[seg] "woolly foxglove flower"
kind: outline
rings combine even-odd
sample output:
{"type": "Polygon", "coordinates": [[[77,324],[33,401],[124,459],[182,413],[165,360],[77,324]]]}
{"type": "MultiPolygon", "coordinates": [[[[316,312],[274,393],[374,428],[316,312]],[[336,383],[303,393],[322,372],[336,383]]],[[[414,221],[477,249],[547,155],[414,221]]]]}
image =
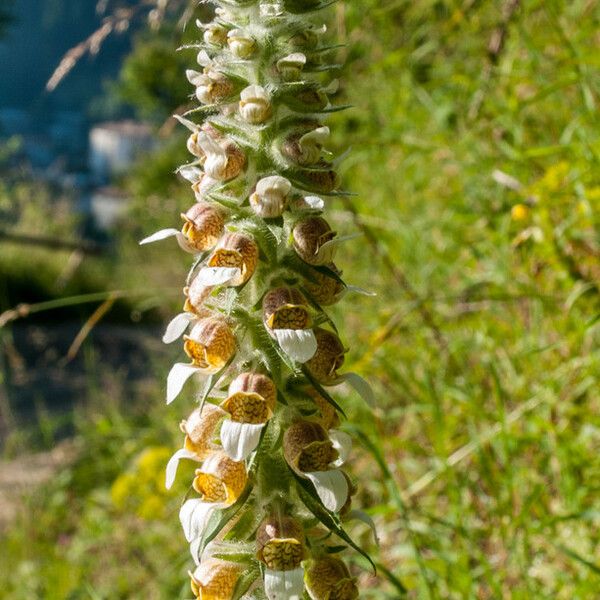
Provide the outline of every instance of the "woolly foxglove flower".
{"type": "Polygon", "coordinates": [[[203,152],[205,156],[203,164],[204,173],[214,180],[221,181],[227,181],[236,177],[240,174],[244,167],[246,162],[246,158],[243,152],[239,149],[237,145],[231,142],[223,142],[219,143],[210,136],[203,132],[199,132],[197,138],[197,143],[203,152]]]}
{"type": "Polygon", "coordinates": [[[342,560],[333,556],[325,556],[308,561],[306,566],[305,577],[306,590],[312,600],[359,600],[359,593],[355,579],[351,577],[348,568],[342,560]]]}
{"type": "Polygon", "coordinates": [[[294,248],[299,256],[307,263],[313,265],[322,265],[333,262],[336,247],[334,240],[337,234],[330,226],[324,218],[315,216],[316,217],[308,217],[297,222],[294,227],[292,235],[294,248]]]}
{"type": "Polygon", "coordinates": [[[293,359],[303,364],[313,357],[317,349],[317,342],[312,327],[312,322],[307,301],[299,290],[292,288],[286,288],[282,287],[269,291],[263,299],[263,320],[267,329],[272,336],[276,338],[282,349],[293,359]]]}
{"type": "Polygon", "coordinates": [[[286,516],[272,516],[265,519],[259,527],[257,534],[257,557],[265,566],[264,584],[266,594],[269,600],[301,600],[304,589],[304,571],[301,565],[306,553],[304,530],[300,522],[293,518],[286,516]]]}
{"type": "Polygon", "coordinates": [[[226,414],[222,409],[207,402],[202,409],[197,409],[185,420],[181,422],[180,428],[185,435],[183,448],[179,450],[172,456],[167,465],[165,488],[170,489],[174,483],[180,459],[189,459],[200,462],[218,449],[217,445],[213,441],[217,426],[226,414]]]}
{"type": "Polygon", "coordinates": [[[303,135],[293,135],[286,141],[283,147],[284,153],[295,162],[303,166],[314,165],[320,160],[324,143],[326,142],[330,134],[329,128],[321,126],[314,129],[303,135]]]}
{"type": "Polygon", "coordinates": [[[247,282],[253,274],[257,266],[259,253],[257,244],[249,235],[233,232],[228,232],[221,238],[208,260],[206,265],[198,274],[199,283],[208,286],[224,285],[239,286],[247,282]]]}
{"type": "Polygon", "coordinates": [[[226,453],[234,460],[244,460],[258,445],[262,431],[266,423],[273,415],[275,407],[277,392],[275,385],[271,379],[265,375],[254,373],[242,373],[230,384],[226,400],[221,404],[221,408],[229,414],[230,418],[224,421],[221,427],[221,442],[226,453]]]}
{"type": "Polygon", "coordinates": [[[306,369],[317,382],[327,386],[335,386],[345,382],[349,384],[369,405],[374,405],[374,394],[369,384],[359,375],[351,372],[340,375],[336,372],[343,364],[346,350],[336,334],[322,328],[316,328],[314,332],[317,343],[317,350],[315,354],[306,364],[306,369]]]}
{"type": "Polygon", "coordinates": [[[225,508],[233,504],[237,501],[247,485],[247,473],[244,463],[234,461],[222,452],[215,452],[206,459],[201,468],[196,470],[193,488],[201,497],[185,501],[180,510],[180,519],[185,537],[191,545],[191,551],[194,558],[198,562],[197,546],[202,539],[208,521],[215,510],[225,508]]]}
{"type": "Polygon", "coordinates": [[[336,468],[343,460],[340,450],[346,455],[348,442],[343,436],[338,446],[341,450],[334,448],[334,443],[323,427],[317,423],[309,421],[297,421],[286,430],[283,441],[284,455],[291,468],[300,475],[307,478],[312,482],[319,497],[327,509],[333,512],[339,512],[347,501],[349,492],[348,482],[343,472],[336,468]]]}
{"type": "Polygon", "coordinates": [[[242,59],[246,59],[253,55],[256,49],[256,43],[254,39],[241,29],[235,29],[228,32],[227,37],[227,43],[232,54],[236,57],[242,59]]]}
{"type": "Polygon", "coordinates": [[[227,76],[207,66],[203,73],[193,70],[188,70],[186,73],[188,80],[196,89],[196,96],[199,101],[204,104],[213,104],[221,102],[233,94],[234,88],[233,84],[227,76]]]}
{"type": "Polygon", "coordinates": [[[167,404],[171,403],[178,395],[186,381],[193,375],[197,373],[206,374],[214,374],[221,370],[234,355],[236,348],[236,340],[226,319],[218,316],[211,316],[198,321],[191,330],[189,336],[185,336],[184,351],[192,360],[192,364],[177,363],[172,367],[167,379],[167,404]]]}
{"type": "Polygon", "coordinates": [[[227,40],[227,29],[221,25],[217,23],[210,23],[210,24],[202,26],[204,29],[203,39],[205,43],[211,45],[216,46],[220,46],[224,45],[227,40]]]}
{"type": "Polygon", "coordinates": [[[292,188],[291,183],[286,179],[280,176],[270,176],[262,179],[257,183],[255,192],[250,197],[249,201],[251,207],[257,215],[263,218],[273,218],[281,215],[285,207],[287,198],[292,188]]]}
{"type": "Polygon", "coordinates": [[[345,293],[347,288],[340,279],[341,273],[333,263],[325,265],[333,274],[338,276],[338,279],[320,271],[315,270],[311,279],[307,279],[304,284],[311,298],[322,306],[329,306],[338,302],[345,293]]]}
{"type": "Polygon", "coordinates": [[[271,114],[272,109],[269,95],[263,87],[256,85],[252,85],[241,91],[239,106],[240,114],[244,120],[251,124],[260,124],[265,122],[271,114]]]}
{"type": "Polygon", "coordinates": [[[191,583],[191,589],[195,597],[199,600],[232,600],[238,580],[242,573],[242,567],[238,564],[213,558],[208,559],[203,560],[193,573],[190,573],[191,583]]]}

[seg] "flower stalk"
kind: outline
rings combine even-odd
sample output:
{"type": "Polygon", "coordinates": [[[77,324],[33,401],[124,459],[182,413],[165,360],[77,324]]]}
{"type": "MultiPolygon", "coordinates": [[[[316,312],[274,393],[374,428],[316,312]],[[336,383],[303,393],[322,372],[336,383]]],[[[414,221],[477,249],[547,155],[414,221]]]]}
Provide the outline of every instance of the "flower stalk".
{"type": "Polygon", "coordinates": [[[269,600],[323,600],[359,598],[355,580],[338,554],[345,544],[361,552],[343,528],[356,487],[343,468],[351,450],[351,438],[341,430],[343,414],[328,389],[346,381],[368,400],[372,397],[368,384],[354,373],[339,374],[347,351],[324,308],[336,304],[347,291],[362,291],[346,284],[333,261],[341,243],[353,236],[338,236],[323,214],[331,199],[340,194],[339,179],[326,146],[331,130],[324,124],[327,114],[337,109],[331,102],[338,85],[327,78],[335,67],[322,12],[329,0],[213,0],[216,8],[212,23],[198,23],[197,65],[185,73],[199,106],[177,119],[191,131],[186,144],[191,158],[178,172],[191,186],[192,204],[182,216],[183,228],[162,230],[142,241],[148,243],[174,237],[181,248],[196,258],[184,288],[183,311],[169,323],[163,341],[171,344],[182,338],[182,352],[189,360],[174,364],[167,379],[167,403],[182,395],[191,396],[191,379],[205,380],[199,405],[181,425],[185,441],[167,465],[167,488],[174,484],[180,459],[194,460],[198,466],[179,516],[197,568],[190,575],[193,594],[202,599],[261,598],[261,588],[269,600]]]}

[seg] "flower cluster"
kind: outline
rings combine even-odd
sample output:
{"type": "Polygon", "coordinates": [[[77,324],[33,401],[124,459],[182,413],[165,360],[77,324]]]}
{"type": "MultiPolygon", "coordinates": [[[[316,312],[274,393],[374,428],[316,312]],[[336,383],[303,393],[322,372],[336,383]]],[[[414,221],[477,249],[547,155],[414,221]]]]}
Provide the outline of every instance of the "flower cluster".
{"type": "Polygon", "coordinates": [[[195,461],[198,468],[180,512],[181,523],[197,567],[191,575],[191,588],[197,598],[219,600],[252,596],[261,587],[269,600],[299,600],[306,593],[314,600],[347,600],[358,598],[357,585],[337,553],[347,544],[360,551],[345,531],[343,521],[367,516],[351,508],[355,485],[343,468],[351,450],[350,436],[339,429],[343,412],[327,390],[346,381],[370,402],[370,388],[357,374],[341,372],[347,350],[324,307],[337,303],[347,291],[362,291],[346,284],[334,261],[339,245],[354,236],[340,236],[322,215],[328,200],[342,193],[331,155],[325,148],[330,132],[322,120],[336,108],[329,99],[338,86],[325,79],[334,66],[328,62],[335,47],[326,42],[326,27],[318,25],[319,11],[329,3],[324,0],[216,0],[216,14],[211,24],[197,23],[203,37],[197,48],[197,67],[186,72],[200,106],[177,118],[190,132],[187,145],[192,160],[178,171],[190,185],[195,202],[182,216],[183,226],[158,232],[141,242],[148,243],[171,237],[196,259],[184,288],[183,310],[169,323],[163,339],[166,344],[181,341],[187,361],[174,364],[167,378],[167,403],[174,401],[197,375],[204,379],[198,407],[180,424],[184,443],[167,464],[166,485],[172,487],[180,459],[195,461]]]}

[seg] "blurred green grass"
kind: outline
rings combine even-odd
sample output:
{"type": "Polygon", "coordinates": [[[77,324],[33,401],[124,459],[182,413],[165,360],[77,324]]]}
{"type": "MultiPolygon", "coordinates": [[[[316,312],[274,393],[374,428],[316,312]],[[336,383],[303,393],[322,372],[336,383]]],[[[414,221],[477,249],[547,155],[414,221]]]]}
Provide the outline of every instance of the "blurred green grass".
{"type": "MultiPolygon", "coordinates": [[[[407,597],[429,599],[593,599],[600,588],[600,518],[598,496],[600,476],[599,217],[598,31],[600,6],[590,1],[465,2],[424,0],[381,3],[368,0],[337,7],[336,28],[350,45],[342,92],[356,108],[332,120],[337,148],[353,147],[344,169],[344,184],[358,196],[329,203],[333,222],[344,232],[359,226],[366,235],[343,248],[337,259],[348,281],[377,291],[377,299],[349,295],[333,313],[351,350],[346,366],[373,381],[378,402],[373,415],[349,393],[342,400],[364,438],[353,454],[353,472],[362,486],[355,503],[366,507],[379,526],[382,547],[377,552],[362,524],[353,528],[356,537],[407,590],[407,597]],[[379,474],[373,467],[375,456],[387,467],[379,474]]],[[[178,446],[177,424],[187,408],[162,406],[162,383],[168,364],[149,367],[149,381],[138,390],[106,394],[98,387],[90,389],[88,405],[77,414],[79,448],[76,461],[29,499],[27,509],[9,529],[0,550],[0,564],[7,566],[0,598],[186,598],[182,585],[188,562],[175,515],[182,490],[164,499],[166,512],[154,516],[141,508],[152,492],[135,468],[148,447],[178,446]],[[113,496],[124,471],[140,477],[140,490],[131,490],[129,507],[120,509],[113,496]]],[[[159,223],[170,227],[177,208],[189,200],[169,177],[169,160],[163,156],[156,165],[142,165],[131,186],[140,199],[128,234],[124,236],[115,278],[122,285],[172,288],[182,278],[183,267],[175,249],[137,250],[133,238],[159,223]]],[[[361,574],[361,597],[384,600],[402,595],[383,570],[379,579],[361,574]]]]}

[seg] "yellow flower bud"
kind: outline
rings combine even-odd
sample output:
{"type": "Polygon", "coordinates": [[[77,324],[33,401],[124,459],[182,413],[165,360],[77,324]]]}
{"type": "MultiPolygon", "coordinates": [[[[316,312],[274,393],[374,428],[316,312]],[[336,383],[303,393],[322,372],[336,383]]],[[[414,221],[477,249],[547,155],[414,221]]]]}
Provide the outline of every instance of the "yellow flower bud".
{"type": "Polygon", "coordinates": [[[249,58],[256,50],[256,41],[242,30],[238,29],[235,29],[228,32],[227,37],[227,42],[230,50],[235,57],[242,59],[249,58]]]}
{"type": "Polygon", "coordinates": [[[185,336],[184,350],[191,359],[194,365],[209,372],[216,372],[223,368],[232,357],[235,352],[236,346],[235,338],[226,320],[222,317],[213,316],[202,319],[196,323],[192,329],[189,336],[185,336]]]}
{"type": "Polygon", "coordinates": [[[312,320],[309,311],[308,303],[300,291],[294,288],[282,287],[271,290],[267,293],[263,300],[263,319],[268,328],[273,329],[290,329],[294,330],[307,329],[312,326],[312,320]]]}
{"type": "Polygon", "coordinates": [[[196,470],[192,488],[202,496],[203,502],[216,503],[222,503],[228,505],[235,503],[245,489],[247,482],[247,473],[244,463],[234,461],[223,452],[219,451],[210,455],[205,461],[201,468],[196,470]]]}
{"type": "Polygon", "coordinates": [[[265,375],[254,373],[242,373],[230,384],[227,398],[221,406],[226,411],[230,414],[233,421],[243,423],[258,424],[265,423],[273,414],[275,408],[277,392],[275,385],[271,379],[265,375]]]}
{"type": "Polygon", "coordinates": [[[331,463],[338,458],[338,453],[335,449],[324,428],[318,423],[307,421],[297,421],[288,428],[284,435],[283,445],[284,455],[289,465],[296,471],[300,473],[310,473],[329,470],[331,463]]]}
{"type": "Polygon", "coordinates": [[[332,241],[337,234],[331,228],[325,219],[316,216],[303,219],[296,223],[293,230],[293,242],[294,248],[299,256],[306,262],[313,265],[322,265],[332,262],[335,251],[335,246],[327,243],[332,241]]]}
{"type": "Polygon", "coordinates": [[[337,370],[343,365],[346,351],[342,343],[336,334],[322,328],[316,328],[315,333],[317,344],[317,351],[313,357],[306,364],[307,369],[318,382],[326,385],[334,383],[338,379],[337,370]]]}
{"type": "Polygon", "coordinates": [[[208,560],[203,560],[194,573],[190,573],[191,581],[191,588],[193,593],[198,600],[230,600],[233,596],[237,582],[242,572],[242,567],[234,563],[227,562],[213,558],[206,559],[208,560]]]}
{"type": "Polygon", "coordinates": [[[317,559],[310,560],[306,566],[305,575],[305,580],[306,588],[312,600],[358,600],[359,594],[355,580],[351,576],[347,567],[344,562],[337,558],[329,556],[325,556],[317,559]]]}
{"type": "Polygon", "coordinates": [[[273,571],[290,571],[299,567],[305,555],[305,534],[301,523],[293,518],[285,516],[277,517],[273,516],[265,519],[261,524],[257,532],[257,558],[273,571]]]}
{"type": "Polygon", "coordinates": [[[186,213],[181,215],[185,222],[182,231],[191,245],[199,251],[204,251],[214,247],[223,232],[224,224],[223,216],[220,210],[214,206],[205,202],[198,202],[191,207],[186,213]]]}

